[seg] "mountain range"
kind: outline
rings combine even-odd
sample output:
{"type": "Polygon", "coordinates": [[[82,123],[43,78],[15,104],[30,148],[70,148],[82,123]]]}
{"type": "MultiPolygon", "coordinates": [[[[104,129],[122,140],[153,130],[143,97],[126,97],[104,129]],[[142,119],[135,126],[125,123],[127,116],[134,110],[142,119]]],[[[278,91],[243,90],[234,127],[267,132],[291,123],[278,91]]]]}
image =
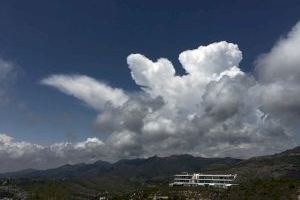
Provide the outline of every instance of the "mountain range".
{"type": "Polygon", "coordinates": [[[45,170],[39,170],[29,169],[11,173],[0,174],[0,178],[8,178],[38,180],[43,180],[52,179],[69,181],[82,187],[97,188],[105,189],[109,190],[113,189],[120,190],[133,188],[139,186],[148,185],[167,184],[175,173],[186,172],[219,173],[225,173],[238,174],[238,182],[246,181],[251,179],[288,178],[300,179],[300,146],[280,153],[272,155],[255,157],[245,160],[227,157],[223,158],[210,158],[196,157],[189,155],[174,155],[167,157],[161,157],[155,156],[147,158],[129,159],[124,159],[114,163],[102,161],[98,161],[92,164],[86,164],[82,163],[73,165],[65,165],[57,168],[45,170]]]}

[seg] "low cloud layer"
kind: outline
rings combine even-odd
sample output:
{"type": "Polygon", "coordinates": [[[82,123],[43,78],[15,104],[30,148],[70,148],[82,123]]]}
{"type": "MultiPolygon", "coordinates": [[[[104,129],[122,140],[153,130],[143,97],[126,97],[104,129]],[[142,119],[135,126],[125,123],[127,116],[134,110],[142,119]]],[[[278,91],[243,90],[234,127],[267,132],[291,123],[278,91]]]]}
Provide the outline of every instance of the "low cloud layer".
{"type": "Polygon", "coordinates": [[[99,112],[95,121],[99,135],[107,135],[102,141],[96,138],[89,138],[85,141],[77,143],[60,143],[47,146],[43,146],[22,142],[14,142],[12,138],[4,134],[0,135],[0,158],[6,160],[7,165],[1,166],[0,171],[19,169],[18,166],[26,167],[45,168],[52,167],[67,163],[88,162],[100,159],[112,161],[122,158],[129,158],[150,156],[156,154],[162,156],[187,153],[199,156],[213,157],[228,156],[244,158],[254,156],[275,153],[295,146],[296,128],[300,113],[300,26],[299,22],[287,36],[278,41],[269,53],[260,56],[256,62],[256,69],[254,75],[242,72],[239,65],[242,58],[242,54],[237,45],[223,41],[214,43],[180,53],[179,60],[187,74],[181,76],[176,75],[175,68],[168,59],[164,58],[153,61],[140,54],[132,54],[127,57],[127,61],[133,80],[141,88],[140,92],[132,93],[115,88],[89,77],[82,75],[53,75],[42,80],[42,84],[56,88],[66,94],[74,96],[99,112]]]}
{"type": "Polygon", "coordinates": [[[108,153],[103,151],[103,142],[96,138],[87,138],[85,141],[76,143],[56,143],[49,146],[44,146],[22,141],[23,142],[17,142],[11,137],[5,134],[0,134],[0,155],[1,161],[0,170],[1,172],[10,171],[14,171],[26,168],[46,169],[47,168],[56,167],[68,163],[72,164],[82,162],[93,162],[101,158],[105,158],[105,153],[108,153]]]}

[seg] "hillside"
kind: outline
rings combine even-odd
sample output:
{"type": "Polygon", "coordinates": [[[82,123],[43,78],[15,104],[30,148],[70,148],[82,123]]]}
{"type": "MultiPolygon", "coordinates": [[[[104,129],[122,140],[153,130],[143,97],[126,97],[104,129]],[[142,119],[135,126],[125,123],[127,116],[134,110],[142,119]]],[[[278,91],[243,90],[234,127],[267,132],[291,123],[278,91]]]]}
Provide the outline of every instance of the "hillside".
{"type": "Polygon", "coordinates": [[[112,164],[104,161],[98,161],[92,164],[86,164],[82,163],[74,165],[65,165],[57,168],[45,170],[32,170],[34,169],[2,174],[1,177],[26,178],[46,178],[50,177],[60,179],[85,177],[84,178],[99,176],[113,176],[125,178],[143,182],[151,180],[157,180],[162,181],[175,173],[185,171],[190,172],[195,171],[199,172],[216,166],[231,167],[240,162],[240,159],[228,158],[210,158],[194,157],[190,155],[175,155],[168,157],[156,157],[158,156],[140,159],[141,158],[128,160],[124,159],[112,164]]]}
{"type": "Polygon", "coordinates": [[[238,174],[238,182],[243,182],[255,179],[288,178],[300,179],[300,147],[299,147],[277,154],[266,156],[255,157],[245,160],[230,158],[210,158],[194,157],[190,155],[175,155],[167,157],[158,157],[156,156],[143,159],[133,159],[129,160],[125,159],[112,164],[104,161],[99,161],[92,164],[87,164],[65,165],[58,168],[46,170],[25,170],[13,173],[2,174],[1,178],[8,177],[21,180],[24,183],[38,181],[46,182],[49,180],[62,180],[70,186],[78,191],[84,191],[89,190],[89,193],[97,192],[99,190],[103,191],[105,190],[119,192],[130,191],[142,186],[149,185],[156,185],[167,184],[175,173],[184,172],[225,173],[234,173],[238,174]]]}
{"type": "Polygon", "coordinates": [[[296,148],[285,151],[281,153],[276,154],[267,156],[254,157],[247,160],[244,160],[238,163],[231,167],[228,171],[233,173],[237,173],[240,181],[252,179],[277,178],[286,177],[291,178],[300,179],[300,147],[296,147],[296,148]]]}

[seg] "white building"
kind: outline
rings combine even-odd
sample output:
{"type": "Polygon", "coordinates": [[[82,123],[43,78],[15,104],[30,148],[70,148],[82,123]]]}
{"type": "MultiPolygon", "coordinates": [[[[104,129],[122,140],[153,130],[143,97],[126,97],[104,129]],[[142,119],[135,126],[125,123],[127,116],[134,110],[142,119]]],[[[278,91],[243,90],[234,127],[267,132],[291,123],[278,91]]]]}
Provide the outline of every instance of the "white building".
{"type": "Polygon", "coordinates": [[[174,181],[168,185],[173,186],[209,186],[226,188],[238,184],[234,184],[234,180],[236,179],[237,175],[238,174],[220,174],[216,175],[208,174],[195,173],[191,174],[185,173],[180,173],[182,174],[178,174],[174,175],[174,181]]]}

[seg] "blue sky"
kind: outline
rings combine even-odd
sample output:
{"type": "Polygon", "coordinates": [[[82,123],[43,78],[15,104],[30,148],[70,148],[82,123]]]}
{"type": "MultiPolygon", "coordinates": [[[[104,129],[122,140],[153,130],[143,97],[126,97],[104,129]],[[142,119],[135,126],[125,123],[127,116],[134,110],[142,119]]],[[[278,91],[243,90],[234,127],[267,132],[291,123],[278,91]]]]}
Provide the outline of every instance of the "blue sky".
{"type": "Polygon", "coordinates": [[[26,141],[43,145],[47,145],[64,141],[79,142],[88,137],[97,137],[101,139],[107,137],[95,126],[95,119],[99,112],[73,97],[61,93],[54,88],[41,84],[42,80],[54,74],[79,74],[86,75],[105,83],[113,88],[121,88],[128,93],[142,90],[129,75],[131,71],[128,67],[126,57],[133,53],[141,53],[151,60],[155,60],[162,57],[167,58],[172,62],[178,75],[186,74],[178,60],[178,55],[183,51],[223,40],[237,44],[243,53],[243,59],[239,65],[241,70],[247,73],[254,73],[254,61],[263,53],[268,53],[278,39],[287,34],[300,18],[300,1],[294,1],[195,1],[105,1],[57,1],[19,1],[11,0],[0,2],[0,57],[15,64],[16,75],[6,89],[9,100],[0,106],[0,133],[4,133],[19,141],[26,141]]]}

